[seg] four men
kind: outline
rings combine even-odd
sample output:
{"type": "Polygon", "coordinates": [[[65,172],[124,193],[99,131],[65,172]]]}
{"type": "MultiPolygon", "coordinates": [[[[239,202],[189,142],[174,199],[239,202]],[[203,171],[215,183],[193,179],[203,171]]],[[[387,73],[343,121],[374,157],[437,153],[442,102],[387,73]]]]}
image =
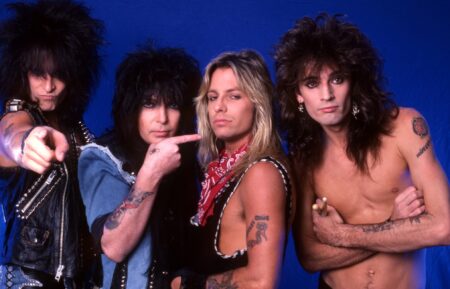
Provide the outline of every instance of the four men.
{"type": "MultiPolygon", "coordinates": [[[[423,247],[450,244],[450,214],[448,181],[433,152],[429,130],[423,117],[414,109],[398,107],[383,88],[380,61],[369,40],[353,25],[323,14],[314,19],[305,17],[285,34],[275,53],[278,91],[282,117],[293,165],[298,198],[293,229],[299,260],[307,271],[322,271],[319,288],[388,288],[394,284],[399,288],[424,288],[424,262],[423,247]]],[[[39,0],[32,4],[17,3],[7,6],[16,14],[2,24],[0,34],[0,95],[7,103],[0,125],[1,212],[3,217],[0,229],[0,287],[80,288],[94,283],[88,267],[95,262],[77,178],[78,147],[92,140],[81,120],[99,71],[98,47],[102,42],[102,23],[92,18],[84,5],[68,1],[39,0]]],[[[204,277],[202,286],[209,288],[272,288],[276,286],[292,209],[289,176],[272,119],[272,86],[267,68],[259,55],[251,51],[221,54],[208,65],[196,103],[200,136],[199,158],[206,172],[197,213],[192,219],[199,242],[192,270],[204,277]]],[[[101,223],[106,235],[100,234],[102,251],[112,260],[122,262],[147,229],[145,224],[127,253],[116,257],[104,241],[120,222],[114,216],[129,209],[126,201],[114,205],[115,213],[101,223]]],[[[172,109],[169,96],[152,104],[172,109]]],[[[189,288],[191,280],[183,278],[172,287],[189,288]]],[[[159,151],[152,147],[147,157],[159,151]]],[[[149,258],[145,270],[153,265],[149,258]]],[[[145,210],[148,218],[152,204],[145,210]]],[[[142,160],[135,167],[139,171],[142,160]]]]}

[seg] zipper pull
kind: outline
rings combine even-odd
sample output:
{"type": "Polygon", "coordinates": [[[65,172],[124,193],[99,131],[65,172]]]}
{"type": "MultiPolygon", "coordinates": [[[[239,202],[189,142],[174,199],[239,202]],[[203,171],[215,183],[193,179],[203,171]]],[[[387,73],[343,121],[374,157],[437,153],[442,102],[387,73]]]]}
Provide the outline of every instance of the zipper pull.
{"type": "Polygon", "coordinates": [[[60,279],[62,275],[64,269],[64,265],[59,265],[55,276],[55,280],[59,282],[60,279]]]}

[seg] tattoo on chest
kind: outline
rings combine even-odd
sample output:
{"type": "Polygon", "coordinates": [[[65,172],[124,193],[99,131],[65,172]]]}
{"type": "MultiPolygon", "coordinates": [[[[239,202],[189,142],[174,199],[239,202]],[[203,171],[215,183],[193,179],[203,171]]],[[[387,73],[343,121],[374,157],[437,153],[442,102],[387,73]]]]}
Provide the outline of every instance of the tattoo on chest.
{"type": "Polygon", "coordinates": [[[424,118],[420,117],[414,117],[412,121],[412,125],[414,133],[422,138],[426,137],[429,133],[428,127],[424,118]]]}
{"type": "Polygon", "coordinates": [[[256,215],[248,227],[246,233],[248,241],[247,242],[247,247],[250,249],[259,244],[263,241],[267,241],[267,237],[266,233],[268,226],[269,216],[265,215],[256,215]],[[249,236],[255,226],[256,224],[256,228],[255,239],[249,239],[249,236]]]}
{"type": "Polygon", "coordinates": [[[206,285],[206,289],[237,289],[239,288],[237,284],[233,281],[233,271],[228,271],[221,275],[222,277],[223,278],[217,277],[211,278],[207,280],[206,285]]]}
{"type": "Polygon", "coordinates": [[[117,209],[114,212],[110,214],[105,223],[105,227],[110,230],[117,228],[120,224],[126,212],[131,209],[137,209],[140,205],[146,198],[155,194],[154,192],[136,192],[133,186],[131,191],[127,197],[117,209]]]}
{"type": "Polygon", "coordinates": [[[419,151],[416,155],[417,159],[418,158],[426,151],[431,147],[431,141],[430,138],[422,148],[421,147],[419,151]]]}

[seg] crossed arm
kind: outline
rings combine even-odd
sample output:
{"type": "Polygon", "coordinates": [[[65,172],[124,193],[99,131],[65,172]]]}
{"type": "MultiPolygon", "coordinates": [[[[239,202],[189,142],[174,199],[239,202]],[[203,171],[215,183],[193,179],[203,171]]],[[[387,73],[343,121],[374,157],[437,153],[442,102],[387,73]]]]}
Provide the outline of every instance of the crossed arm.
{"type": "Polygon", "coordinates": [[[317,228],[316,235],[322,242],[333,246],[351,248],[359,248],[383,252],[404,252],[430,246],[450,244],[450,222],[449,185],[446,177],[432,150],[431,140],[425,120],[419,113],[411,109],[403,109],[399,115],[395,137],[399,151],[408,165],[413,182],[419,190],[423,192],[426,209],[426,213],[412,218],[384,222],[380,224],[358,225],[343,224],[342,220],[337,212],[331,207],[329,216],[320,218],[317,214],[313,213],[313,222],[317,228]]]}

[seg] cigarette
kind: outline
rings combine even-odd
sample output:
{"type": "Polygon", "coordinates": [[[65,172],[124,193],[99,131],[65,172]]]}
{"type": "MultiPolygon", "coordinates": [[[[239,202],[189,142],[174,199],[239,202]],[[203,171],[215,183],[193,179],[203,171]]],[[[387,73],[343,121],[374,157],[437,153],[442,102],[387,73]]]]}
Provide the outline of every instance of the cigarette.
{"type": "Polygon", "coordinates": [[[322,204],[320,210],[321,217],[322,216],[326,216],[327,214],[327,199],[328,198],[324,197],[322,199],[322,204]]]}
{"type": "Polygon", "coordinates": [[[317,204],[313,204],[312,207],[312,208],[314,211],[318,211],[319,210],[319,206],[317,204]]]}

